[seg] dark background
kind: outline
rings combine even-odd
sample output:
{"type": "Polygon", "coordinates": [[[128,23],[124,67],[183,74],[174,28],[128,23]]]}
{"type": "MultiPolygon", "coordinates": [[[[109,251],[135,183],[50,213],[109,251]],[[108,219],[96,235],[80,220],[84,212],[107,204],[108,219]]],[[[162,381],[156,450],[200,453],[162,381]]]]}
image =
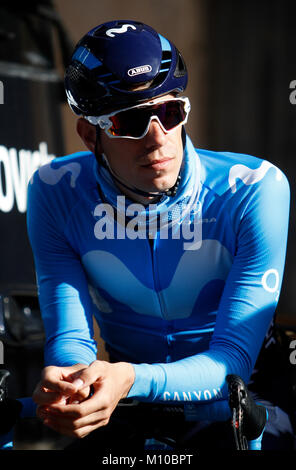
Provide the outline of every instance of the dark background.
{"type": "Polygon", "coordinates": [[[209,1],[207,11],[208,25],[209,53],[208,72],[209,82],[207,126],[205,145],[217,149],[251,154],[267,159],[282,169],[288,178],[291,190],[291,215],[285,275],[277,311],[281,321],[296,324],[296,288],[295,201],[295,174],[296,164],[295,160],[296,138],[296,105],[292,105],[289,98],[292,91],[289,87],[296,76],[295,48],[296,40],[295,15],[295,2],[290,1],[266,0],[242,2],[243,1],[209,1]]]}
{"type": "MultiPolygon", "coordinates": [[[[4,104],[0,104],[0,144],[9,149],[37,151],[40,142],[47,142],[48,153],[58,156],[85,149],[75,130],[76,118],[66,103],[62,83],[64,69],[73,47],[83,34],[100,23],[114,19],[131,19],[144,21],[173,41],[183,53],[189,73],[189,82],[186,94],[190,99],[192,107],[187,130],[196,147],[252,154],[270,161],[281,168],[288,178],[291,188],[291,216],[285,274],[278,309],[278,321],[285,325],[296,325],[296,289],[295,194],[296,104],[290,103],[290,84],[296,77],[295,47],[296,43],[295,2],[288,0],[124,0],[51,0],[18,2],[1,0],[0,5],[0,78],[4,87],[4,104]]],[[[12,396],[29,396],[39,377],[43,359],[42,350],[44,337],[38,307],[32,253],[27,239],[25,213],[20,213],[16,206],[8,213],[0,212],[0,338],[4,343],[4,358],[11,371],[10,392],[12,396]]],[[[0,163],[1,190],[5,195],[4,165],[0,163]]],[[[104,346],[96,329],[101,359],[105,357],[104,346]]],[[[43,435],[39,427],[33,439],[43,435]]]]}

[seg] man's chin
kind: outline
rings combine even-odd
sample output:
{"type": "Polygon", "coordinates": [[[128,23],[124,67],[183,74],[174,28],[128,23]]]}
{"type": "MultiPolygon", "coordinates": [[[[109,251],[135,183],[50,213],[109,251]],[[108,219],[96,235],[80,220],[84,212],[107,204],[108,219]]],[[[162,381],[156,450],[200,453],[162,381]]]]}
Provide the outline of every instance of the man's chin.
{"type": "Polygon", "coordinates": [[[151,192],[163,192],[173,187],[175,184],[177,180],[178,174],[177,176],[173,178],[172,177],[166,178],[168,177],[158,176],[160,177],[154,179],[151,185],[145,185],[147,189],[145,189],[146,191],[151,192]]]}

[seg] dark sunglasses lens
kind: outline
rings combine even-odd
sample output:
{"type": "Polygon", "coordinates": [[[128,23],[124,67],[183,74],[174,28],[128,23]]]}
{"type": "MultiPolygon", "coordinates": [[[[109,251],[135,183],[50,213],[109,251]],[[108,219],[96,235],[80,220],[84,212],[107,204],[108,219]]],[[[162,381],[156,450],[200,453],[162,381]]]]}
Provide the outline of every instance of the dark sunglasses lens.
{"type": "Polygon", "coordinates": [[[113,136],[120,136],[141,137],[144,133],[148,125],[151,116],[157,116],[164,127],[168,131],[172,129],[182,122],[183,122],[186,116],[184,108],[184,101],[168,101],[168,102],[157,104],[154,106],[148,106],[145,108],[136,108],[118,113],[110,118],[113,124],[109,131],[113,136]]]}
{"type": "Polygon", "coordinates": [[[109,118],[112,122],[112,127],[108,130],[114,135],[119,136],[140,137],[145,131],[148,124],[150,118],[150,114],[145,110],[141,109],[133,109],[121,112],[109,118]]]}
{"type": "Polygon", "coordinates": [[[167,131],[172,129],[185,120],[184,102],[180,101],[169,101],[159,106],[159,110],[156,114],[159,118],[164,127],[167,131]]]}

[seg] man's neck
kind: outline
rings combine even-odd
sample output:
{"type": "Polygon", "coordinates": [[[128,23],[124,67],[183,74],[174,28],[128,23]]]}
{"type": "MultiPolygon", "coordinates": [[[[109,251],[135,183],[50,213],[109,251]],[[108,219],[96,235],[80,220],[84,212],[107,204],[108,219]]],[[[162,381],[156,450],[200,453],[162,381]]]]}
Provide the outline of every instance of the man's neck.
{"type": "Polygon", "coordinates": [[[123,195],[127,196],[130,200],[137,202],[141,204],[146,205],[159,202],[160,196],[150,197],[143,196],[132,191],[127,189],[118,182],[115,182],[116,186],[119,188],[123,195]]]}

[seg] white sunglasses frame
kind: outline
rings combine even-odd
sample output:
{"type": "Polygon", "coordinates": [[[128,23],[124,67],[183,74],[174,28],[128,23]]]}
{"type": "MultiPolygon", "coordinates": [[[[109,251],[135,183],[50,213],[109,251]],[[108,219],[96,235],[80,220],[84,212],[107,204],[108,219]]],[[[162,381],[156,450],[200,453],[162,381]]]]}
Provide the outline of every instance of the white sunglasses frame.
{"type": "Polygon", "coordinates": [[[160,98],[134,106],[131,106],[127,108],[116,110],[109,114],[98,116],[85,116],[85,119],[89,122],[94,125],[98,125],[106,134],[110,138],[117,139],[121,138],[128,139],[137,140],[141,139],[147,134],[152,120],[155,119],[157,120],[163,131],[166,134],[170,133],[177,129],[178,127],[187,123],[188,118],[191,107],[189,97],[176,97],[167,99],[160,98]],[[113,135],[107,131],[113,126],[112,122],[109,118],[119,113],[133,109],[143,108],[152,106],[158,104],[169,102],[170,101],[181,101],[185,103],[184,110],[186,114],[185,119],[170,130],[166,130],[157,116],[152,115],[150,118],[146,128],[142,135],[138,137],[128,136],[119,136],[113,135]]]}

